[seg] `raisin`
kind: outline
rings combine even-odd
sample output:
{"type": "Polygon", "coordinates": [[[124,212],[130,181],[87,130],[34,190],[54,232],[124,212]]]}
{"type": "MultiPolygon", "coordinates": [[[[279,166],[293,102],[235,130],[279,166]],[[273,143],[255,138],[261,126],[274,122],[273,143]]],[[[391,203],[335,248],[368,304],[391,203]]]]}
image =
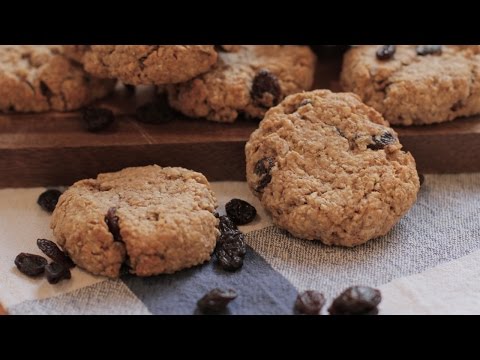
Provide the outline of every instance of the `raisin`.
{"type": "Polygon", "coordinates": [[[421,56],[430,55],[441,55],[442,53],[442,46],[440,45],[420,45],[416,47],[416,51],[417,55],[421,56]]]}
{"type": "Polygon", "coordinates": [[[95,107],[88,107],[83,110],[83,118],[85,122],[87,131],[92,132],[98,132],[106,129],[115,121],[115,117],[112,111],[108,109],[95,107]]]}
{"type": "Polygon", "coordinates": [[[234,290],[224,290],[216,288],[210,291],[201,298],[197,303],[198,308],[201,312],[206,313],[218,313],[223,311],[227,309],[228,304],[238,296],[234,290]]]}
{"type": "Polygon", "coordinates": [[[141,122],[146,123],[153,124],[157,124],[169,122],[180,116],[168,106],[166,99],[162,98],[152,102],[147,103],[141,106],[136,109],[136,119],[141,122]]]}
{"type": "Polygon", "coordinates": [[[381,301],[381,294],[379,290],[364,286],[354,286],[347,289],[335,299],[329,309],[329,313],[332,315],[358,315],[377,314],[378,312],[377,306],[381,301]]]}
{"type": "Polygon", "coordinates": [[[113,235],[114,241],[123,241],[122,237],[120,233],[119,223],[119,218],[120,217],[116,216],[116,213],[117,208],[113,207],[108,210],[106,217],[105,215],[105,221],[111,234],[113,235]]]}
{"type": "Polygon", "coordinates": [[[229,231],[238,231],[238,228],[228,216],[220,216],[219,219],[219,229],[222,234],[229,231]]]}
{"type": "Polygon", "coordinates": [[[387,60],[392,58],[395,53],[396,49],[396,46],[394,45],[384,45],[377,49],[376,54],[377,59],[382,60],[387,60]]]}
{"type": "Polygon", "coordinates": [[[215,250],[215,255],[218,263],[223,270],[230,271],[235,271],[241,268],[243,265],[244,258],[247,250],[246,246],[245,237],[243,233],[239,231],[235,224],[226,216],[221,216],[219,225],[220,233],[215,250]]]}
{"type": "Polygon", "coordinates": [[[45,239],[37,239],[37,245],[41,251],[55,262],[59,263],[66,267],[70,269],[71,268],[75,267],[75,265],[71,259],[52,241],[45,239]]]}
{"type": "Polygon", "coordinates": [[[422,174],[418,174],[419,178],[420,186],[422,186],[424,184],[425,180],[425,176],[422,174]]]}
{"type": "Polygon", "coordinates": [[[28,276],[35,276],[39,275],[43,273],[48,262],[44,257],[37,255],[25,253],[20,253],[15,259],[15,264],[19,270],[19,271],[28,276]]]}
{"type": "Polygon", "coordinates": [[[391,134],[387,132],[386,132],[379,136],[372,136],[373,144],[368,144],[367,148],[374,150],[380,150],[384,148],[386,146],[394,143],[395,141],[395,137],[391,134]]]}
{"type": "Polygon", "coordinates": [[[311,290],[309,290],[302,293],[298,294],[297,298],[295,302],[295,311],[297,314],[312,315],[319,315],[322,309],[325,304],[325,298],[323,294],[319,292],[311,290]]]}
{"type": "Polygon", "coordinates": [[[244,225],[250,223],[256,216],[256,209],[252,205],[247,202],[243,200],[237,199],[233,199],[227,203],[225,207],[228,217],[237,225],[244,225]]]}
{"type": "Polygon", "coordinates": [[[52,212],[54,211],[59,199],[59,197],[63,194],[59,190],[51,189],[44,192],[39,196],[37,200],[37,204],[41,206],[45,211],[52,212]]]}
{"type": "Polygon", "coordinates": [[[56,284],[62,280],[71,278],[71,273],[69,269],[61,264],[54,262],[53,262],[46,266],[45,267],[45,272],[47,279],[50,284],[56,284]]]}
{"type": "Polygon", "coordinates": [[[262,176],[258,183],[256,189],[255,187],[255,191],[259,192],[261,191],[271,182],[272,178],[270,174],[271,170],[273,167],[275,163],[273,158],[271,157],[265,157],[267,158],[260,159],[256,164],[254,170],[255,174],[259,176],[262,176]]]}
{"type": "Polygon", "coordinates": [[[267,70],[263,69],[258,72],[253,80],[251,91],[251,98],[257,103],[261,105],[266,107],[270,107],[278,104],[281,99],[282,91],[277,77],[267,70]]]}
{"type": "Polygon", "coordinates": [[[298,106],[298,108],[311,104],[313,104],[312,100],[310,99],[306,99],[302,100],[298,106]]]}
{"type": "Polygon", "coordinates": [[[260,176],[264,175],[269,174],[274,165],[274,159],[271,157],[267,157],[258,161],[255,167],[254,171],[256,175],[260,176]]]}

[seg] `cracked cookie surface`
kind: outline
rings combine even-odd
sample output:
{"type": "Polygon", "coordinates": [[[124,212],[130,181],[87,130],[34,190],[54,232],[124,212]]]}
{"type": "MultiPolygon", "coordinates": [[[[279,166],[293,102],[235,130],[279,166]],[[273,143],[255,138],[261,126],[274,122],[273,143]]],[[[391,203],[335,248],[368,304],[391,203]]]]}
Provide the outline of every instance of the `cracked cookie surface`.
{"type": "Polygon", "coordinates": [[[277,104],[287,95],[309,89],[313,86],[316,57],[308,46],[270,45],[240,45],[238,46],[222,46],[226,51],[219,51],[219,60],[212,70],[185,83],[168,86],[169,103],[174,108],[190,117],[200,117],[219,122],[234,122],[241,113],[252,118],[261,118],[269,108],[277,104]]]}
{"type": "Polygon", "coordinates": [[[419,181],[413,157],[403,151],[396,134],[378,112],[362,103],[356,95],[348,93],[333,93],[327,90],[318,90],[288,96],[283,102],[268,111],[257,130],[251,136],[245,148],[247,163],[246,172],[248,185],[272,217],[274,224],[300,238],[311,240],[321,240],[324,244],[350,246],[359,245],[373,238],[384,235],[392,228],[414,203],[419,189],[419,181]]]}
{"type": "Polygon", "coordinates": [[[76,264],[94,274],[118,278],[122,264],[128,265],[131,272],[139,276],[149,276],[164,273],[171,273],[208,261],[214,249],[218,232],[217,228],[218,220],[213,214],[217,205],[215,197],[206,178],[202,174],[181,168],[161,167],[155,165],[136,168],[128,168],[115,173],[99,174],[97,178],[79,181],[69,188],[60,198],[52,217],[51,227],[59,245],[65,250],[76,264]]]}
{"type": "Polygon", "coordinates": [[[71,58],[83,63],[86,71],[100,78],[117,78],[126,84],[139,85],[149,85],[154,84],[158,85],[183,82],[209,70],[217,60],[217,54],[213,45],[66,45],[65,50],[71,58]]]}
{"type": "Polygon", "coordinates": [[[68,111],[80,108],[99,98],[106,96],[114,88],[114,81],[108,80],[95,79],[86,73],[81,66],[65,57],[61,46],[25,45],[5,45],[0,47],[0,111],[33,112],[41,112],[53,110],[58,111],[68,111]]]}
{"type": "Polygon", "coordinates": [[[426,46],[420,47],[409,45],[397,45],[394,54],[389,59],[381,60],[377,59],[376,53],[380,46],[376,45],[354,47],[345,54],[341,78],[341,83],[344,90],[353,92],[359,95],[364,102],[379,111],[391,124],[402,125],[421,125],[449,121],[459,117],[472,115],[480,113],[480,46],[476,45],[468,46],[442,46],[438,52],[426,53],[421,49],[430,49],[426,46]]]}

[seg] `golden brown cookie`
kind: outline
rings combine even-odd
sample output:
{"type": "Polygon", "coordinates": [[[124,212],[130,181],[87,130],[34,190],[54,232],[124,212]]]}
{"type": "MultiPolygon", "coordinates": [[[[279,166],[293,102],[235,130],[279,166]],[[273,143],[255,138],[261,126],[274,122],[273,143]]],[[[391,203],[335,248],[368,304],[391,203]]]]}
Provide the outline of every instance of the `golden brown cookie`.
{"type": "Polygon", "coordinates": [[[274,224],[300,238],[319,241],[331,245],[355,246],[385,234],[392,228],[414,203],[419,189],[419,181],[413,157],[402,150],[396,134],[378,112],[362,103],[356,95],[348,93],[333,93],[327,90],[318,90],[289,96],[282,103],[268,111],[259,127],[251,136],[245,148],[247,163],[246,173],[249,186],[272,217],[274,224]]]}
{"type": "Polygon", "coordinates": [[[476,45],[470,46],[398,45],[386,50],[381,45],[356,46],[345,54],[341,79],[342,89],[358,94],[363,101],[377,110],[392,124],[405,125],[417,125],[443,122],[452,120],[456,118],[480,113],[480,46],[476,45]]]}
{"type": "Polygon", "coordinates": [[[170,106],[190,117],[200,117],[219,122],[234,122],[241,113],[252,118],[261,118],[269,108],[277,104],[287,95],[309,89],[313,86],[316,57],[308,46],[258,45],[243,45],[239,46],[223,45],[224,51],[219,53],[219,60],[212,70],[188,82],[168,87],[170,106]]]}
{"type": "Polygon", "coordinates": [[[118,278],[122,264],[128,265],[131,272],[139,276],[149,276],[164,273],[171,273],[208,261],[214,249],[218,233],[217,226],[218,220],[214,215],[216,200],[208,182],[202,174],[181,168],[162,167],[154,166],[130,168],[114,173],[101,174],[95,179],[88,179],[77,182],[61,196],[52,217],[51,227],[59,245],[65,250],[77,265],[95,274],[118,278]]]}
{"type": "Polygon", "coordinates": [[[103,80],[94,78],[87,74],[80,65],[68,59],[64,54],[61,46],[21,45],[6,45],[0,47],[0,111],[33,112],[40,112],[52,110],[59,111],[67,111],[77,109],[86,105],[95,100],[105,96],[114,89],[115,82],[111,80],[103,80]]]}
{"type": "Polygon", "coordinates": [[[147,85],[154,84],[158,85],[183,82],[209,70],[217,60],[217,54],[213,45],[89,45],[67,45],[64,50],[74,59],[83,63],[86,71],[100,78],[117,78],[126,84],[139,85],[147,85]]]}

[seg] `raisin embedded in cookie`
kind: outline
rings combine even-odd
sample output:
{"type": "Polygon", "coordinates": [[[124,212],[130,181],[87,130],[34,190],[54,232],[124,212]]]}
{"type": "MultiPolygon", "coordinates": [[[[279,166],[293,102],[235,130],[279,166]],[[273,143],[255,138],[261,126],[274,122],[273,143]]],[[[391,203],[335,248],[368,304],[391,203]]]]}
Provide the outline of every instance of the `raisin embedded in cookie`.
{"type": "Polygon", "coordinates": [[[217,229],[218,220],[214,215],[216,200],[208,182],[202,174],[181,168],[149,166],[145,167],[130,168],[114,173],[101,174],[95,179],[88,179],[77,182],[62,195],[53,214],[51,226],[58,243],[77,265],[95,274],[118,278],[122,264],[128,266],[131,272],[139,276],[149,276],[164,273],[169,273],[200,264],[208,260],[215,247],[216,239],[219,233],[217,229]]]}
{"type": "Polygon", "coordinates": [[[268,111],[259,127],[251,136],[246,146],[247,180],[250,188],[271,215],[274,223],[297,237],[312,240],[319,240],[328,245],[354,246],[386,234],[413,205],[420,187],[414,159],[410,154],[403,151],[396,134],[378,112],[362,103],[356,95],[348,93],[332,93],[326,89],[290,95],[282,103],[268,111]]]}
{"type": "Polygon", "coordinates": [[[182,82],[186,81],[209,70],[217,62],[217,53],[212,45],[93,45],[89,46],[83,45],[67,45],[64,50],[74,59],[83,63],[86,70],[93,75],[102,78],[117,78],[126,84],[137,85],[147,85],[154,84],[158,85],[182,82]]]}
{"type": "Polygon", "coordinates": [[[241,113],[252,118],[261,118],[269,108],[276,105],[286,96],[290,94],[310,89],[313,85],[315,64],[316,58],[308,46],[257,45],[242,45],[235,47],[224,47],[225,51],[219,51],[219,60],[212,70],[188,82],[168,87],[170,105],[186,115],[192,117],[200,117],[219,122],[234,122],[241,113]]]}
{"type": "Polygon", "coordinates": [[[7,45],[0,47],[0,111],[33,112],[41,112],[53,110],[58,111],[68,111],[80,108],[99,98],[106,96],[114,88],[114,81],[108,80],[96,79],[85,73],[82,66],[66,57],[61,46],[7,45]]]}
{"type": "Polygon", "coordinates": [[[341,78],[343,90],[357,93],[363,101],[377,110],[393,125],[417,125],[443,122],[452,120],[458,117],[480,113],[480,46],[402,45],[394,46],[369,45],[354,47],[345,54],[341,78]]]}

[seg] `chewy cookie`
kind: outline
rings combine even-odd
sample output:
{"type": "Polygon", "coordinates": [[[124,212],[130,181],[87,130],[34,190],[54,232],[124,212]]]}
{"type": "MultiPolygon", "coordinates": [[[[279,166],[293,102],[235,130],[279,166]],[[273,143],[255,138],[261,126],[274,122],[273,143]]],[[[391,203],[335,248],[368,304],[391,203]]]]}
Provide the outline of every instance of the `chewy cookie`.
{"type": "Polygon", "coordinates": [[[282,103],[268,111],[259,127],[251,136],[246,146],[247,167],[246,172],[249,186],[270,213],[275,224],[297,237],[312,240],[319,240],[328,245],[355,246],[387,233],[415,202],[419,184],[414,158],[408,153],[403,152],[396,134],[378,112],[362,103],[356,95],[348,93],[333,93],[327,90],[318,90],[289,96],[282,103]]]}
{"type": "Polygon", "coordinates": [[[52,217],[51,227],[59,245],[64,249],[76,264],[94,274],[118,278],[122,264],[128,265],[131,272],[139,276],[149,276],[164,273],[171,273],[208,261],[214,249],[218,232],[217,226],[218,220],[214,215],[216,200],[208,182],[202,174],[181,168],[149,166],[145,167],[130,168],[114,173],[101,174],[95,179],[88,179],[77,182],[61,196],[52,217]]]}
{"type": "Polygon", "coordinates": [[[126,84],[139,85],[147,85],[154,84],[158,85],[183,82],[209,70],[217,60],[217,53],[213,45],[90,45],[67,45],[64,50],[74,59],[83,63],[86,71],[100,78],[117,78],[126,84]]]}
{"type": "Polygon", "coordinates": [[[0,111],[33,112],[40,112],[52,110],[59,111],[67,111],[77,109],[86,105],[95,100],[108,94],[114,88],[114,81],[97,79],[87,75],[81,66],[65,57],[61,46],[6,45],[0,47],[0,111]]]}
{"type": "Polygon", "coordinates": [[[358,94],[363,101],[377,110],[392,124],[401,125],[417,125],[444,122],[460,117],[480,113],[480,46],[400,45],[370,45],[352,48],[345,54],[341,79],[342,89],[358,94]]]}
{"type": "Polygon", "coordinates": [[[257,45],[242,45],[240,46],[224,46],[225,52],[219,52],[219,60],[212,70],[188,82],[168,87],[169,102],[172,107],[190,117],[203,117],[213,121],[224,122],[233,122],[241,114],[254,118],[261,118],[269,108],[279,103],[287,95],[309,89],[313,86],[315,63],[316,59],[314,54],[307,46],[257,45]]]}

